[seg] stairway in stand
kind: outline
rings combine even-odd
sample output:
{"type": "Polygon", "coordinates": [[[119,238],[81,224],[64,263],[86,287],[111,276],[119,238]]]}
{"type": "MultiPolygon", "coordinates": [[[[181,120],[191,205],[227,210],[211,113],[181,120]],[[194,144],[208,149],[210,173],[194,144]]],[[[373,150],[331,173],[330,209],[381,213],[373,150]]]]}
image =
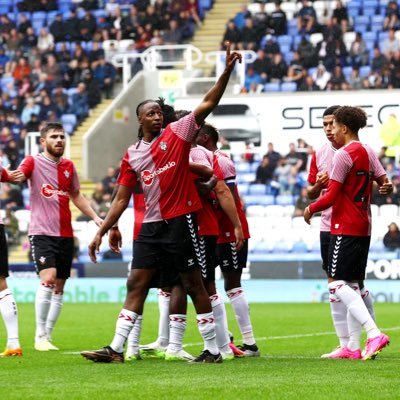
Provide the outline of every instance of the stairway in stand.
{"type": "MultiPolygon", "coordinates": [[[[81,193],[89,199],[91,198],[96,183],[91,181],[82,179],[83,161],[83,154],[82,149],[83,137],[89,129],[94,123],[109,106],[113,99],[105,99],[95,108],[91,111],[90,116],[85,119],[78,127],[71,138],[70,145],[70,157],[73,161],[77,170],[80,179],[81,189],[81,193]]],[[[10,263],[23,263],[28,261],[28,251],[22,248],[22,244],[9,249],[9,259],[10,263]]],[[[72,217],[73,222],[80,215],[80,211],[76,208],[72,202],[70,202],[72,217]]],[[[106,171],[104,171],[104,175],[106,175],[106,171]]]]}
{"type": "MultiPolygon", "coordinates": [[[[240,11],[241,5],[245,2],[242,0],[215,0],[213,7],[207,12],[202,26],[197,29],[191,43],[201,51],[205,55],[206,53],[220,50],[220,46],[226,27],[228,20],[235,17],[236,13],[240,11]]],[[[209,77],[213,73],[214,65],[206,63],[205,60],[195,66],[198,68],[203,69],[205,77],[209,77]]]]}

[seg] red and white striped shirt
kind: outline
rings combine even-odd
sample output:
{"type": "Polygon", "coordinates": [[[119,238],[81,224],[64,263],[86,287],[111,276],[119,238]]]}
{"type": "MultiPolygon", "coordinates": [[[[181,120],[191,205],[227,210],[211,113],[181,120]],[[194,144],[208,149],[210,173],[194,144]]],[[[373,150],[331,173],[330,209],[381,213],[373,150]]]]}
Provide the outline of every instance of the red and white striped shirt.
{"type": "Polygon", "coordinates": [[[29,235],[45,235],[50,236],[73,237],[73,232],[71,224],[71,213],[69,205],[70,197],[70,193],[74,193],[79,191],[80,187],[79,181],[75,167],[72,161],[62,158],[57,162],[50,160],[42,153],[35,156],[27,156],[22,162],[18,169],[27,177],[30,190],[30,199],[31,217],[29,225],[29,235]]]}
{"type": "MultiPolygon", "coordinates": [[[[337,235],[366,236],[370,236],[371,232],[371,219],[370,204],[373,181],[386,174],[375,153],[370,147],[357,141],[353,141],[348,144],[337,151],[332,162],[332,169],[330,185],[337,184],[341,185],[339,195],[334,199],[329,199],[333,202],[332,213],[331,233],[337,235]]],[[[316,202],[310,205],[310,212],[314,213],[323,209],[327,199],[331,197],[330,191],[328,186],[328,192],[316,202]]]]}
{"type": "MultiPolygon", "coordinates": [[[[214,153],[214,162],[220,170],[224,179],[228,186],[234,185],[234,189],[237,199],[236,206],[238,214],[242,227],[244,239],[250,238],[248,223],[242,206],[240,202],[240,197],[237,189],[236,180],[236,170],[233,162],[229,157],[229,156],[217,149],[214,153]]],[[[218,241],[218,243],[223,243],[234,242],[236,239],[234,233],[234,228],[228,216],[224,213],[222,209],[218,209],[218,218],[220,231],[218,241]]]]}
{"type": "Polygon", "coordinates": [[[118,184],[134,187],[138,179],[144,192],[144,201],[146,206],[143,223],[165,220],[196,211],[202,207],[189,168],[189,154],[191,143],[195,136],[198,129],[193,112],[179,120],[168,125],[159,136],[155,137],[150,144],[142,141],[129,147],[122,161],[118,184]]]}
{"type": "MultiPolygon", "coordinates": [[[[9,179],[7,172],[3,167],[1,161],[0,162],[0,182],[7,182],[9,179]]],[[[0,215],[0,224],[1,224],[5,223],[3,222],[1,214],[0,215]]]]}
{"type": "MultiPolygon", "coordinates": [[[[327,172],[329,177],[331,175],[332,165],[332,161],[337,149],[334,148],[330,142],[325,144],[313,154],[311,161],[309,173],[308,178],[308,182],[313,186],[316,182],[318,173],[327,172]]],[[[324,232],[330,232],[331,224],[332,208],[330,207],[322,212],[320,226],[320,230],[324,232]]],[[[321,195],[327,190],[325,189],[321,190],[321,195]]]]}

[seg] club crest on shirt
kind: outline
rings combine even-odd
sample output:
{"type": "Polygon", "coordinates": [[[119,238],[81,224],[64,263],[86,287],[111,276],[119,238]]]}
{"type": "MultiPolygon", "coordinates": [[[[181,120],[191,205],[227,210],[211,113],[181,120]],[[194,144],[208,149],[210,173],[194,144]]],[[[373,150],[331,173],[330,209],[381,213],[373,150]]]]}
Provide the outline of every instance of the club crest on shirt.
{"type": "Polygon", "coordinates": [[[44,265],[46,261],[46,258],[43,256],[42,255],[39,259],[40,263],[44,265]]]}
{"type": "Polygon", "coordinates": [[[68,170],[64,170],[64,176],[68,179],[70,176],[70,172],[68,170]]]}
{"type": "Polygon", "coordinates": [[[162,151],[166,151],[167,149],[167,142],[162,141],[161,143],[160,141],[160,147],[162,151]]]}

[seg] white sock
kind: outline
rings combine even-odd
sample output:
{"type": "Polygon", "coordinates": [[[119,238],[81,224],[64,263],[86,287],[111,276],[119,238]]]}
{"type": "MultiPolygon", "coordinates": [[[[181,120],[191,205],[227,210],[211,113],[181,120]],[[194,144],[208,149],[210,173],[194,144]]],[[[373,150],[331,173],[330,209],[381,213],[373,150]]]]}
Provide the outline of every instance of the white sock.
{"type": "Polygon", "coordinates": [[[8,288],[0,292],[0,312],[4,321],[7,333],[7,349],[15,349],[20,348],[18,326],[18,312],[16,303],[12,294],[11,290],[8,288]]]}
{"type": "Polygon", "coordinates": [[[213,314],[211,311],[210,313],[198,314],[197,317],[197,322],[200,333],[203,338],[204,342],[204,350],[208,350],[210,353],[215,355],[219,353],[218,347],[216,341],[215,324],[213,314]]]}
{"type": "Polygon", "coordinates": [[[62,307],[63,303],[63,293],[54,293],[54,291],[51,298],[50,307],[46,323],[46,332],[47,338],[51,339],[51,335],[55,325],[61,312],[62,307]]]}
{"type": "Polygon", "coordinates": [[[38,340],[46,338],[46,323],[48,316],[52,297],[54,289],[54,285],[49,285],[45,283],[40,283],[36,293],[35,303],[36,323],[36,329],[35,340],[38,340]]]}
{"type": "Polygon", "coordinates": [[[368,338],[372,338],[378,336],[380,332],[372,318],[369,313],[364,303],[359,295],[347,285],[345,281],[341,280],[331,282],[328,286],[331,294],[336,294],[339,299],[347,306],[348,310],[352,315],[361,325],[366,331],[368,338]]]}
{"type": "Polygon", "coordinates": [[[226,320],[227,320],[226,315],[225,305],[220,296],[218,292],[210,297],[211,304],[213,313],[215,320],[216,340],[218,347],[220,351],[225,353],[230,351],[229,346],[230,340],[226,320]]]}
{"type": "Polygon", "coordinates": [[[116,327],[115,335],[112,342],[111,342],[110,346],[115,352],[122,353],[124,349],[124,346],[136,320],[138,316],[135,312],[126,309],[122,309],[117,320],[116,327]]]}
{"type": "Polygon", "coordinates": [[[374,309],[373,300],[371,295],[369,291],[364,287],[360,292],[361,292],[361,296],[373,320],[376,321],[375,313],[374,309]]]}
{"type": "MultiPolygon", "coordinates": [[[[360,324],[354,316],[349,312],[347,314],[347,321],[349,333],[349,341],[347,347],[352,351],[360,349],[360,340],[362,328],[360,324]]],[[[348,284],[350,288],[354,290],[357,295],[360,295],[360,292],[358,284],[352,283],[348,284]]]]}
{"type": "Polygon", "coordinates": [[[160,288],[158,291],[159,319],[158,337],[157,341],[160,346],[168,346],[170,333],[169,335],[170,320],[169,315],[169,310],[171,293],[162,291],[160,288]]]}
{"type": "Polygon", "coordinates": [[[173,351],[178,351],[182,350],[183,346],[183,339],[186,328],[187,323],[185,314],[172,314],[169,316],[170,324],[169,328],[170,334],[168,348],[168,350],[173,351]]]}
{"type": "Polygon", "coordinates": [[[128,347],[132,349],[137,349],[139,348],[141,332],[143,316],[142,318],[142,315],[138,315],[136,320],[128,336],[127,343],[128,347]]]}
{"type": "Polygon", "coordinates": [[[242,336],[244,344],[251,345],[255,344],[254,336],[250,319],[250,315],[249,306],[244,294],[244,291],[242,287],[231,289],[226,292],[234,310],[235,316],[239,326],[242,336]]]}
{"type": "Polygon", "coordinates": [[[336,334],[339,339],[340,345],[342,347],[347,347],[349,339],[349,335],[347,321],[347,315],[348,311],[346,306],[336,295],[330,294],[329,297],[331,312],[332,319],[336,334]]]}

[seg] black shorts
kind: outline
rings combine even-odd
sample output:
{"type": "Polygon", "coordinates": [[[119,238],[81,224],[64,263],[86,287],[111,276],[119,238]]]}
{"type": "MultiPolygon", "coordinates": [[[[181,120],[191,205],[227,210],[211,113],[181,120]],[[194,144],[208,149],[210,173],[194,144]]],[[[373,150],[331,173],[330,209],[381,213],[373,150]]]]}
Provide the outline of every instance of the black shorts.
{"type": "Polygon", "coordinates": [[[52,268],[56,268],[57,272],[56,278],[61,279],[69,279],[71,270],[74,252],[74,239],[71,237],[64,237],[40,235],[29,236],[33,261],[34,261],[37,273],[45,269],[52,268]]]}
{"type": "Polygon", "coordinates": [[[222,272],[226,272],[239,271],[247,267],[248,245],[248,240],[245,240],[243,246],[239,252],[236,251],[236,247],[235,242],[230,242],[217,245],[217,252],[218,262],[222,272]]]}
{"type": "Polygon", "coordinates": [[[320,234],[320,250],[322,261],[322,269],[326,272],[328,272],[328,257],[329,251],[330,239],[331,235],[330,232],[325,231],[321,231],[320,234]]]}
{"type": "Polygon", "coordinates": [[[175,218],[163,221],[150,223],[143,223],[137,239],[135,240],[134,245],[132,268],[137,269],[158,269],[175,270],[178,272],[186,272],[199,267],[200,251],[198,237],[197,233],[198,229],[195,217],[191,214],[187,214],[175,218]]]}
{"type": "Polygon", "coordinates": [[[2,223],[0,226],[0,277],[7,278],[9,275],[8,254],[8,248],[7,241],[5,233],[4,225],[2,223]]]}
{"type": "Polygon", "coordinates": [[[199,238],[201,259],[200,260],[200,267],[203,280],[207,282],[215,282],[215,270],[218,265],[216,250],[217,236],[204,236],[199,238]]]}
{"type": "Polygon", "coordinates": [[[331,235],[328,259],[328,277],[338,280],[353,281],[364,280],[370,243],[370,236],[331,235]]]}

